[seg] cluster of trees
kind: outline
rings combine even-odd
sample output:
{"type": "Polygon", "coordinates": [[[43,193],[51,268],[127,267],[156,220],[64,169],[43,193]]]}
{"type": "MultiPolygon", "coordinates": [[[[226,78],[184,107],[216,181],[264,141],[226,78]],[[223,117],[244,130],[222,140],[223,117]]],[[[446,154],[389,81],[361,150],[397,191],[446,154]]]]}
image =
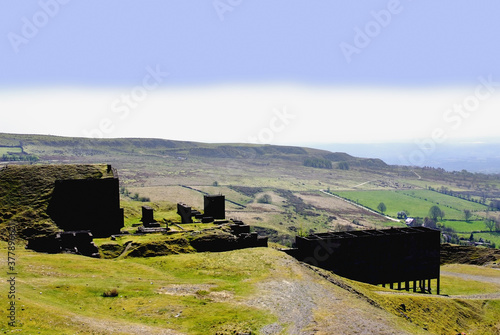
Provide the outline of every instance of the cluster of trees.
{"type": "Polygon", "coordinates": [[[493,210],[500,210],[500,200],[491,200],[489,206],[490,209],[493,210]]]}
{"type": "Polygon", "coordinates": [[[377,207],[377,208],[381,213],[385,213],[385,212],[387,209],[386,205],[382,202],[380,202],[377,207]]]}
{"type": "Polygon", "coordinates": [[[432,218],[436,222],[439,217],[442,221],[445,216],[445,212],[438,207],[440,206],[435,205],[431,207],[428,214],[430,218],[432,218]]]}
{"type": "Polygon", "coordinates": [[[338,166],[338,169],[343,170],[349,170],[349,168],[350,168],[348,163],[346,162],[339,162],[337,166],[338,166]]]}
{"type": "Polygon", "coordinates": [[[148,197],[143,197],[141,196],[137,193],[132,194],[128,189],[122,186],[121,188],[120,186],[120,194],[124,195],[124,196],[128,197],[133,200],[143,202],[150,202],[150,198],[148,197]]]}
{"type": "Polygon", "coordinates": [[[319,168],[328,169],[332,169],[332,163],[330,160],[319,158],[307,158],[306,160],[305,158],[303,165],[309,167],[319,168]]]}
{"type": "Polygon", "coordinates": [[[3,154],[1,160],[2,161],[25,161],[34,162],[39,161],[39,157],[38,157],[34,155],[17,155],[3,154]]]}
{"type": "Polygon", "coordinates": [[[258,198],[257,201],[259,203],[270,204],[272,203],[272,199],[270,195],[268,194],[264,194],[264,195],[258,198]]]}
{"type": "Polygon", "coordinates": [[[490,232],[495,231],[500,231],[500,221],[490,217],[490,218],[485,219],[484,223],[485,223],[486,228],[489,229],[490,232]]]}

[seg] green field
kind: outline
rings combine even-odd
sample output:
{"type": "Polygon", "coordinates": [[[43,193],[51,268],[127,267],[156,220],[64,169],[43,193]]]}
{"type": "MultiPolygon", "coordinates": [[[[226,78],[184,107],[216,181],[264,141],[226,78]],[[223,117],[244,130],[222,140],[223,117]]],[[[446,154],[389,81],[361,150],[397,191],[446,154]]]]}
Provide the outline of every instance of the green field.
{"type": "Polygon", "coordinates": [[[484,221],[471,221],[467,222],[463,221],[449,221],[445,220],[439,223],[448,227],[453,228],[456,232],[471,233],[469,232],[480,231],[486,231],[487,229],[484,223],[484,221]]]}
{"type": "Polygon", "coordinates": [[[468,209],[472,211],[482,211],[486,210],[487,206],[455,197],[429,190],[402,190],[397,192],[416,198],[422,199],[433,203],[439,206],[442,206],[442,209],[451,208],[459,210],[468,209]]]}
{"type": "Polygon", "coordinates": [[[428,190],[394,190],[390,191],[380,190],[375,191],[335,191],[336,194],[342,197],[358,203],[369,208],[376,210],[379,203],[382,202],[387,206],[386,214],[393,217],[397,217],[397,212],[405,210],[409,211],[411,217],[424,217],[428,216],[429,210],[432,206],[437,205],[445,212],[445,219],[460,220],[464,220],[463,210],[468,209],[472,211],[484,211],[487,207],[483,205],[428,190]]]}
{"type": "Polygon", "coordinates": [[[0,156],[9,154],[10,153],[22,153],[22,148],[20,147],[0,147],[0,156]]]}

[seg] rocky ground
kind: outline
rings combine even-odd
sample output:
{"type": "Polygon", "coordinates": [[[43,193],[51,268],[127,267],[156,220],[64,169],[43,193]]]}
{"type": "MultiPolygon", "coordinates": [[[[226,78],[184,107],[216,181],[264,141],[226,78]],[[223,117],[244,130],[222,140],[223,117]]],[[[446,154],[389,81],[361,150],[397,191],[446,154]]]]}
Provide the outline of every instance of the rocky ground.
{"type": "Polygon", "coordinates": [[[302,335],[319,334],[407,334],[398,327],[395,317],[357,297],[344,289],[325,280],[307,266],[284,257],[282,265],[290,271],[295,279],[283,278],[283,274],[277,272],[269,277],[273,279],[258,284],[258,294],[244,303],[248,305],[269,310],[278,317],[278,322],[264,327],[260,332],[265,335],[280,334],[302,335]]]}

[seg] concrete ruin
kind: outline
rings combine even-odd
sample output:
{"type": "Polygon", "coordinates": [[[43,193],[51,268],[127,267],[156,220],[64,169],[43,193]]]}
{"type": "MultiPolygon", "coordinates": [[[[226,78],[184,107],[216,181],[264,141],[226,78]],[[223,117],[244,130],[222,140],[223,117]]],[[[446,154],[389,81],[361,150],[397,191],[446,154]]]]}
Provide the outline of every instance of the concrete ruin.
{"type": "Polygon", "coordinates": [[[241,221],[232,219],[230,221],[225,219],[225,195],[204,195],[204,212],[203,214],[182,203],[177,203],[177,212],[181,217],[182,223],[193,223],[193,217],[201,221],[201,223],[214,223],[223,225],[228,224],[230,229],[230,233],[235,237],[229,240],[225,239],[209,238],[201,244],[194,246],[201,251],[224,251],[244,248],[257,247],[268,247],[268,236],[260,236],[255,232],[250,233],[250,226],[245,224],[241,221]]]}
{"type": "Polygon", "coordinates": [[[160,223],[157,222],[154,218],[154,209],[148,206],[142,206],[142,214],[141,223],[142,221],[144,227],[160,227],[160,223]]]}
{"type": "Polygon", "coordinates": [[[154,219],[154,209],[149,206],[142,206],[142,216],[141,220],[142,224],[137,231],[139,233],[166,233],[169,229],[167,223],[165,227],[161,227],[161,224],[154,219]]]}
{"type": "Polygon", "coordinates": [[[188,223],[193,223],[192,217],[195,216],[197,211],[193,211],[190,206],[185,205],[187,204],[182,203],[178,203],[177,206],[177,214],[180,215],[181,219],[181,223],[185,224],[188,223]]]}
{"type": "Polygon", "coordinates": [[[305,237],[296,236],[296,248],[286,251],[291,255],[302,261],[331,271],[343,277],[375,285],[388,286],[392,289],[411,291],[432,292],[431,286],[432,280],[436,280],[436,293],[439,294],[440,286],[440,231],[424,227],[415,227],[411,228],[394,228],[382,230],[370,230],[313,234],[305,237]]]}
{"type": "MultiPolygon", "coordinates": [[[[49,171],[55,177],[44,185],[44,194],[48,194],[45,211],[50,217],[61,232],[45,234],[31,234],[28,239],[28,248],[39,252],[56,253],[64,252],[95,257],[99,257],[98,249],[93,242],[94,237],[103,238],[121,235],[121,230],[124,226],[124,215],[123,210],[120,206],[120,197],[119,182],[117,172],[110,166],[70,165],[59,169],[55,167],[49,171]]],[[[267,237],[262,237],[250,232],[250,227],[242,222],[237,220],[230,221],[225,219],[225,195],[204,195],[204,213],[182,203],[177,204],[177,211],[181,218],[182,223],[193,223],[193,218],[199,223],[215,223],[215,227],[208,227],[202,239],[192,239],[198,248],[213,251],[222,251],[253,247],[267,247],[267,237]],[[210,230],[215,231],[211,235],[210,230]]],[[[167,234],[176,232],[169,230],[168,224],[157,222],[154,217],[154,209],[149,206],[142,206],[142,215],[141,222],[133,226],[138,226],[136,234],[163,233],[167,234]]],[[[196,233],[189,229],[185,230],[179,225],[172,223],[184,231],[196,233]]]]}
{"type": "Polygon", "coordinates": [[[108,164],[108,173],[112,173],[113,178],[90,179],[78,179],[56,180],[53,194],[48,206],[47,212],[57,225],[59,227],[65,231],[77,231],[86,230],[91,232],[94,237],[108,237],[114,234],[120,233],[120,229],[124,227],[124,220],[123,211],[120,207],[119,180],[116,171],[108,164]]]}
{"type": "Polygon", "coordinates": [[[181,217],[181,223],[185,224],[188,223],[193,223],[193,217],[198,220],[201,220],[202,223],[210,223],[216,220],[225,220],[225,195],[204,195],[204,213],[194,210],[189,206],[181,202],[177,204],[177,212],[181,217]]]}
{"type": "Polygon", "coordinates": [[[66,232],[60,232],[53,235],[28,240],[27,248],[31,249],[38,252],[57,253],[63,252],[99,258],[99,253],[97,248],[93,241],[93,237],[90,231],[68,231],[66,232]]]}
{"type": "Polygon", "coordinates": [[[211,217],[216,220],[221,220],[225,219],[225,195],[204,195],[204,217],[211,217]]]}

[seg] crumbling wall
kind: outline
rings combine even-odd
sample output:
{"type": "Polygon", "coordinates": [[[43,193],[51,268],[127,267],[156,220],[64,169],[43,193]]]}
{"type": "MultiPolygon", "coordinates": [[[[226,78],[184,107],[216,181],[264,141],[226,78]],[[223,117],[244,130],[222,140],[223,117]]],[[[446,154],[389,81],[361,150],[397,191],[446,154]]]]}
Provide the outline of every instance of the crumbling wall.
{"type": "Polygon", "coordinates": [[[119,186],[119,181],[115,178],[107,178],[105,179],[58,180],[55,183],[55,187],[53,195],[48,206],[47,212],[60,228],[67,231],[89,230],[96,237],[108,237],[112,235],[120,233],[120,229],[124,226],[123,211],[120,207],[119,186]]]}
{"type": "Polygon", "coordinates": [[[225,195],[204,195],[204,217],[210,217],[214,219],[225,219],[225,195]]]}

